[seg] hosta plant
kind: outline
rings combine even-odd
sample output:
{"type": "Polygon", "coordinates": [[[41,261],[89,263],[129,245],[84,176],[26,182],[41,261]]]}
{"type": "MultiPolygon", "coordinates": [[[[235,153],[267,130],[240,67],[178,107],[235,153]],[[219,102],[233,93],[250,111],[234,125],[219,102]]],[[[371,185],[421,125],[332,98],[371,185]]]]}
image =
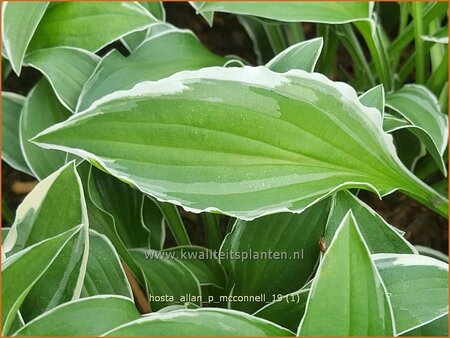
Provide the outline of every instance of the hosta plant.
{"type": "Polygon", "coordinates": [[[213,27],[217,16],[237,19],[253,42],[256,61],[210,52],[193,32],[166,22],[164,4],[151,2],[2,2],[2,78],[18,77],[33,82],[33,88],[22,95],[4,90],[2,94],[2,159],[11,167],[33,177],[39,182],[18,207],[12,223],[2,228],[2,334],[24,336],[173,335],[302,336],[413,336],[448,335],[448,256],[428,248],[413,246],[394,225],[389,224],[361,198],[363,189],[381,198],[398,190],[447,219],[448,65],[447,2],[378,3],[360,2],[193,2],[190,10],[213,27]],[[43,76],[27,79],[30,68],[43,76]]]}

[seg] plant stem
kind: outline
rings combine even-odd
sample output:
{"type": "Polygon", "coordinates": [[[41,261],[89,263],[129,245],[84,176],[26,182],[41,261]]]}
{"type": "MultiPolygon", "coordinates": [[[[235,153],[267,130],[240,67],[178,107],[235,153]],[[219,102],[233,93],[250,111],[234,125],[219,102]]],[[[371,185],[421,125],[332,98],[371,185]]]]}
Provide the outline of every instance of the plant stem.
{"type": "Polygon", "coordinates": [[[440,63],[427,82],[427,86],[435,95],[439,95],[448,79],[448,48],[446,48],[444,54],[440,63]]]}
{"type": "MultiPolygon", "coordinates": [[[[414,39],[414,22],[411,22],[403,31],[401,35],[394,40],[391,44],[388,49],[388,55],[396,55],[400,54],[403,49],[414,39]]],[[[446,14],[448,4],[445,2],[436,2],[432,3],[428,3],[424,11],[422,19],[423,25],[427,25],[433,20],[437,17],[441,16],[446,14]]]]}
{"type": "Polygon", "coordinates": [[[180,215],[176,206],[172,204],[166,202],[162,202],[156,201],[157,204],[165,218],[178,245],[191,245],[191,243],[184,225],[180,215]]]}
{"type": "MultiPolygon", "coordinates": [[[[401,2],[400,4],[399,2],[400,10],[400,17],[399,28],[397,36],[400,36],[407,25],[408,21],[409,11],[408,12],[409,3],[405,2],[401,2]]],[[[395,70],[397,69],[400,59],[400,53],[396,53],[392,58],[392,69],[395,70]]]]}
{"type": "Polygon", "coordinates": [[[278,54],[285,49],[286,42],[284,40],[280,26],[275,24],[264,24],[264,28],[273,50],[274,54],[278,54]]]}
{"type": "Polygon", "coordinates": [[[380,28],[378,24],[373,27],[372,22],[366,21],[359,21],[354,23],[360,32],[364,39],[371,55],[371,57],[376,69],[380,83],[382,83],[386,91],[390,91],[392,88],[393,79],[391,75],[390,64],[386,53],[386,49],[383,43],[383,39],[380,35],[380,28]]]}
{"type": "Polygon", "coordinates": [[[303,31],[300,25],[302,23],[292,22],[288,24],[288,25],[292,38],[291,44],[294,44],[300,42],[304,40],[304,36],[303,31]]]}
{"type": "Polygon", "coordinates": [[[221,245],[222,241],[222,233],[220,228],[219,215],[215,214],[207,213],[202,214],[206,240],[207,246],[211,249],[219,249],[221,245]]]}
{"type": "Polygon", "coordinates": [[[349,53],[352,58],[353,62],[357,65],[362,69],[362,75],[367,78],[368,82],[371,87],[375,86],[375,80],[366,58],[359,42],[350,24],[344,24],[336,26],[336,32],[342,43],[349,53]]]}
{"type": "Polygon", "coordinates": [[[414,27],[414,33],[416,56],[415,62],[416,68],[416,82],[420,84],[425,84],[425,55],[422,36],[424,32],[423,29],[423,3],[417,1],[411,3],[412,8],[412,12],[414,27]]]}

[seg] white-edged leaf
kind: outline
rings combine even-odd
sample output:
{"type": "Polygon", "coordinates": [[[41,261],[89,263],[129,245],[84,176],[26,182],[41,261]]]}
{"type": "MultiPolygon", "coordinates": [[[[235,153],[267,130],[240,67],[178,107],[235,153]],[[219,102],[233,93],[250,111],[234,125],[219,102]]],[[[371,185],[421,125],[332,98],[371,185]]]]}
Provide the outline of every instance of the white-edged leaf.
{"type": "Polygon", "coordinates": [[[52,86],[59,100],[65,107],[73,112],[75,110],[78,99],[85,83],[92,74],[100,58],[94,54],[82,49],[62,46],[38,50],[27,55],[24,63],[37,69],[44,74],[52,86]]]}
{"type": "Polygon", "coordinates": [[[25,97],[11,92],[2,92],[2,159],[13,168],[32,176],[33,175],[28,166],[24,158],[20,144],[19,127],[20,129],[20,119],[23,106],[25,101],[25,97]]]}
{"type": "Polygon", "coordinates": [[[353,194],[347,191],[342,191],[335,194],[332,199],[332,205],[326,228],[324,239],[327,243],[331,243],[340,224],[345,215],[351,210],[359,226],[359,229],[371,253],[417,253],[414,247],[400,234],[398,230],[389,224],[378,214],[371,208],[353,194]]]}
{"type": "Polygon", "coordinates": [[[222,309],[207,309],[182,310],[171,311],[166,313],[154,313],[137,320],[121,326],[106,333],[105,336],[127,336],[131,335],[160,336],[172,336],[176,335],[181,336],[185,335],[192,336],[293,336],[292,332],[268,321],[237,311],[222,309]]]}
{"type": "Polygon", "coordinates": [[[86,268],[86,274],[84,280],[81,296],[84,297],[99,295],[109,295],[107,294],[121,295],[133,300],[133,294],[119,257],[114,247],[110,241],[106,236],[99,233],[91,229],[89,231],[89,255],[86,268]]]}
{"type": "Polygon", "coordinates": [[[291,69],[301,69],[309,72],[313,72],[322,49],[323,45],[323,38],[316,38],[310,40],[304,41],[291,46],[277,55],[266,64],[266,67],[277,72],[285,72],[291,69]]]}
{"type": "Polygon", "coordinates": [[[373,256],[375,263],[386,287],[393,309],[396,326],[396,334],[399,335],[432,321],[447,314],[448,314],[448,264],[430,257],[417,255],[378,254],[373,256]]]}
{"type": "Polygon", "coordinates": [[[50,7],[42,18],[29,45],[27,52],[31,52],[39,49],[63,46],[76,47],[87,50],[91,52],[95,52],[118,39],[134,31],[140,30],[157,21],[144,7],[137,2],[63,2],[50,7]]]}
{"type": "Polygon", "coordinates": [[[67,151],[83,157],[95,165],[160,200],[183,206],[188,212],[214,211],[249,220],[265,215],[285,211],[299,213],[318,201],[341,189],[355,187],[368,189],[385,195],[398,188],[446,216],[448,212],[448,201],[411,174],[397,158],[391,136],[382,131],[381,116],[377,110],[362,106],[352,88],[342,83],[332,82],[322,75],[295,70],[280,74],[263,67],[223,68],[213,67],[194,71],[180,72],[162,80],[142,82],[130,90],[116,92],[97,101],[90,109],[48,129],[33,140],[42,147],[67,151]]]}
{"type": "Polygon", "coordinates": [[[250,2],[217,2],[203,2],[197,7],[197,11],[201,14],[207,12],[223,12],[256,16],[280,21],[326,23],[332,24],[345,23],[360,20],[366,20],[370,18],[373,6],[367,2],[334,2],[330,3],[318,2],[285,2],[282,4],[275,2],[262,2],[257,4],[250,2]]]}
{"type": "Polygon", "coordinates": [[[8,334],[11,325],[24,299],[32,288],[42,275],[46,272],[70,239],[77,234],[83,226],[79,226],[56,236],[42,241],[23,250],[9,257],[2,262],[2,336],[8,334]]]}
{"type": "Polygon", "coordinates": [[[9,60],[14,71],[18,75],[20,75],[23,60],[28,46],[38,25],[44,14],[48,6],[49,2],[45,1],[35,2],[16,2],[9,1],[2,3],[2,44],[6,55],[9,60]]]}
{"type": "Polygon", "coordinates": [[[140,316],[132,300],[123,296],[111,295],[105,296],[96,296],[77,300],[65,303],[45,313],[31,321],[15,333],[15,335],[24,336],[97,336],[122,324],[138,319],[140,316]]]}
{"type": "Polygon", "coordinates": [[[204,47],[191,31],[175,29],[171,29],[150,37],[146,40],[129,56],[125,57],[117,51],[112,51],[101,60],[96,70],[84,87],[78,103],[77,111],[83,111],[96,101],[107,95],[119,90],[131,89],[138,83],[145,80],[157,80],[183,70],[188,70],[217,65],[223,65],[225,62],[224,58],[213,54],[204,47]]]}
{"type": "Polygon", "coordinates": [[[446,167],[442,157],[447,146],[448,140],[448,120],[447,116],[441,113],[438,101],[434,94],[425,87],[417,84],[408,84],[386,97],[386,106],[394,110],[403,116],[412,125],[411,132],[415,133],[419,138],[423,142],[444,175],[446,175],[446,167]]]}
{"type": "Polygon", "coordinates": [[[343,219],[331,244],[325,254],[313,281],[306,306],[305,314],[298,329],[298,335],[315,336],[393,336],[395,328],[391,305],[384,285],[375,265],[371,259],[369,251],[359,230],[358,225],[350,210],[343,219]]]}
{"type": "Polygon", "coordinates": [[[46,79],[42,79],[38,83],[27,96],[22,112],[20,122],[20,139],[22,151],[25,159],[34,176],[41,180],[49,175],[59,168],[66,162],[67,154],[61,151],[45,150],[28,141],[33,137],[44,129],[49,127],[68,118],[71,114],[58,100],[51,86],[46,79]]]}

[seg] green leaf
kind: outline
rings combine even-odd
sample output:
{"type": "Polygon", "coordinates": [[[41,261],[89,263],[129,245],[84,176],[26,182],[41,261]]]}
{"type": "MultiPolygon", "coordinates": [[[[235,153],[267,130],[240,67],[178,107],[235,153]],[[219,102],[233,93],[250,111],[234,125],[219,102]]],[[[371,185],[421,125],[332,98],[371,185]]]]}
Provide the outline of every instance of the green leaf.
{"type": "Polygon", "coordinates": [[[169,305],[191,302],[199,305],[201,302],[201,292],[199,282],[195,276],[184,264],[173,258],[166,256],[165,251],[161,251],[138,249],[131,249],[130,252],[136,261],[141,267],[144,273],[146,280],[147,291],[152,310],[155,311],[169,305]],[[167,297],[174,297],[172,299],[167,297]]]}
{"type": "Polygon", "coordinates": [[[28,48],[28,52],[34,51],[39,49],[63,46],[76,47],[87,50],[91,52],[95,52],[130,32],[139,30],[157,21],[148,11],[137,2],[64,2],[50,7],[46,12],[37,28],[28,48]],[[82,27],[82,34],[79,33],[82,27]]]}
{"type": "Polygon", "coordinates": [[[85,83],[92,74],[100,58],[94,54],[81,49],[65,46],[38,50],[27,55],[24,62],[28,65],[38,69],[48,80],[52,86],[59,100],[65,107],[73,112],[76,108],[76,104],[85,83]]]}
{"type": "Polygon", "coordinates": [[[448,255],[445,254],[437,250],[427,247],[419,245],[415,245],[415,247],[419,253],[419,254],[437,259],[442,261],[448,264],[448,255]]]}
{"type": "Polygon", "coordinates": [[[325,335],[342,336],[392,336],[395,331],[392,315],[392,308],[388,299],[385,287],[370,256],[369,251],[359,230],[355,218],[350,210],[345,216],[340,225],[333,240],[325,254],[312,284],[304,316],[299,327],[298,335],[327,336],[325,335]]]}
{"type": "Polygon", "coordinates": [[[128,336],[132,335],[159,336],[180,336],[184,335],[193,336],[289,336],[293,335],[293,333],[277,325],[265,320],[257,318],[242,312],[222,309],[197,309],[193,310],[179,310],[166,313],[154,313],[137,320],[121,326],[109,332],[105,333],[106,336],[128,336]],[[214,323],[220,323],[220,325],[210,325],[214,323]]]}
{"type": "Polygon", "coordinates": [[[22,151],[20,146],[19,127],[21,114],[25,99],[23,96],[9,92],[2,92],[2,159],[12,167],[29,175],[33,176],[23,156],[22,151]]]}
{"type": "Polygon", "coordinates": [[[304,41],[291,46],[276,56],[266,64],[266,67],[276,72],[285,72],[291,69],[301,69],[309,72],[313,72],[323,46],[323,38],[316,38],[310,40],[304,41]]]}
{"type": "Polygon", "coordinates": [[[385,96],[384,89],[382,85],[378,85],[374,87],[367,91],[359,97],[360,102],[367,107],[372,107],[377,109],[381,114],[381,116],[384,116],[385,100],[385,96]]]}
{"type": "Polygon", "coordinates": [[[224,58],[215,55],[208,51],[190,31],[176,29],[164,32],[149,38],[129,56],[125,57],[117,51],[113,51],[102,59],[93,75],[85,85],[76,111],[83,111],[96,101],[109,94],[119,90],[132,89],[138,82],[149,80],[157,80],[166,77],[182,70],[193,70],[205,67],[225,64],[224,58]]]}
{"type": "Polygon", "coordinates": [[[151,199],[146,197],[143,202],[142,209],[142,219],[143,225],[147,228],[150,233],[150,248],[156,250],[162,250],[164,245],[166,234],[165,224],[165,220],[157,204],[151,199]]]}
{"type": "Polygon", "coordinates": [[[211,12],[225,12],[229,13],[251,15],[280,21],[297,22],[331,23],[330,24],[353,22],[352,21],[369,19],[372,10],[372,5],[364,2],[335,2],[331,3],[313,2],[286,2],[281,5],[275,2],[265,2],[256,4],[249,2],[203,2],[198,9],[198,13],[211,12]]]}
{"type": "Polygon", "coordinates": [[[18,207],[15,220],[5,240],[3,247],[3,253],[15,253],[39,242],[49,237],[55,236],[63,232],[83,224],[87,227],[87,219],[84,201],[78,175],[76,173],[73,163],[69,163],[52,174],[43,180],[27,195],[22,203],[18,207]]]}
{"type": "Polygon", "coordinates": [[[351,193],[347,191],[340,191],[332,198],[332,208],[328,220],[324,238],[327,244],[331,242],[344,216],[351,210],[359,226],[360,231],[368,248],[371,253],[417,253],[413,246],[407,241],[403,237],[399,232],[399,230],[390,225],[378,214],[366,204],[351,193]]]}
{"type": "Polygon", "coordinates": [[[387,96],[386,102],[386,106],[394,110],[400,114],[415,127],[410,130],[423,142],[444,175],[446,175],[446,166],[442,158],[448,142],[448,118],[440,112],[439,104],[437,99],[426,87],[414,84],[408,84],[395,92],[387,96]]]}
{"type": "Polygon", "coordinates": [[[92,170],[89,179],[89,194],[93,202],[98,208],[112,217],[114,221],[114,227],[118,235],[127,248],[149,248],[150,231],[142,224],[142,206],[144,195],[139,191],[130,187],[129,185],[99,170],[92,170]]]}
{"type": "Polygon", "coordinates": [[[95,230],[102,234],[106,235],[111,242],[124,263],[132,272],[140,282],[144,283],[144,278],[141,270],[132,257],[124,243],[118,234],[116,227],[114,218],[108,213],[98,208],[94,203],[91,197],[90,190],[96,189],[94,187],[90,180],[91,170],[98,170],[92,167],[88,162],[84,161],[77,166],[77,170],[81,178],[87,206],[90,228],[95,230]]]}
{"type": "Polygon", "coordinates": [[[17,213],[16,219],[5,241],[4,251],[13,253],[27,248],[48,238],[56,236],[71,229],[77,228],[82,223],[83,229],[79,235],[72,238],[52,263],[52,269],[44,273],[29,292],[22,305],[21,312],[26,322],[45,311],[63,302],[80,297],[86,269],[89,248],[87,234],[89,226],[87,216],[86,206],[84,202],[82,187],[73,162],[71,162],[40,182],[19,207],[17,213]]]}
{"type": "Polygon", "coordinates": [[[131,299],[115,295],[109,295],[107,296],[98,296],[76,300],[61,305],[43,314],[27,324],[14,334],[16,335],[23,336],[97,336],[122,324],[138,319],[140,316],[131,299]]]}
{"type": "Polygon", "coordinates": [[[254,316],[272,321],[273,322],[292,331],[296,331],[299,325],[305,310],[307,300],[310,289],[302,289],[300,290],[284,296],[278,295],[277,296],[276,300],[266,305],[254,313],[254,316]]]}
{"type": "MultiPolygon", "coordinates": [[[[416,135],[410,131],[415,127],[409,126],[405,127],[401,127],[393,131],[392,133],[394,137],[394,142],[398,155],[401,160],[410,170],[414,172],[417,164],[420,159],[424,157],[427,153],[425,146],[416,135]]],[[[432,166],[437,169],[435,165],[432,166]]]]}
{"type": "Polygon", "coordinates": [[[389,61],[389,57],[383,36],[382,27],[376,20],[376,18],[372,18],[371,20],[358,21],[354,23],[366,42],[368,48],[378,76],[379,82],[381,82],[387,91],[391,90],[393,83],[393,79],[391,65],[389,61]]]}
{"type": "Polygon", "coordinates": [[[2,3],[2,41],[6,55],[9,60],[14,71],[19,76],[20,74],[23,60],[28,46],[38,25],[42,18],[48,6],[48,1],[36,2],[9,2],[2,3]]]}
{"type": "Polygon", "coordinates": [[[258,296],[265,295],[265,299],[250,301],[231,302],[230,306],[235,309],[251,313],[263,306],[264,302],[272,301],[272,294],[280,294],[284,295],[300,289],[311,277],[317,264],[320,252],[318,246],[319,241],[324,231],[328,213],[329,200],[320,202],[299,215],[290,213],[281,213],[262,217],[250,222],[244,221],[237,221],[234,226],[232,232],[228,234],[221,248],[221,263],[228,272],[233,296],[258,296]],[[230,255],[223,259],[222,255],[230,255]],[[234,256],[238,252],[240,256],[234,256]]]}
{"type": "Polygon", "coordinates": [[[49,175],[59,168],[65,163],[67,154],[63,152],[51,150],[45,150],[28,141],[34,136],[46,128],[66,119],[71,115],[69,111],[64,108],[55,95],[49,83],[44,79],[39,81],[37,85],[29,93],[23,108],[20,123],[20,141],[24,157],[27,163],[34,176],[41,180],[49,175]]]}
{"type": "Polygon", "coordinates": [[[122,295],[127,297],[133,299],[132,291],[129,283],[121,264],[120,259],[114,247],[107,237],[93,230],[89,230],[89,255],[86,270],[86,274],[81,295],[83,297],[98,295],[122,295]]]}
{"type": "Polygon", "coordinates": [[[2,262],[2,335],[6,335],[18,310],[24,299],[34,285],[47,270],[62,250],[68,241],[80,231],[82,226],[67,231],[52,238],[47,239],[25,249],[9,257],[2,262]]]}
{"type": "Polygon", "coordinates": [[[360,104],[353,89],[345,84],[330,81],[320,74],[294,70],[281,74],[273,72],[264,67],[223,68],[213,67],[195,71],[180,72],[168,78],[140,83],[131,90],[117,92],[103,98],[88,110],[48,129],[34,139],[42,147],[62,150],[74,153],[160,200],[180,205],[189,211],[220,212],[248,220],[268,214],[285,211],[299,212],[334,192],[345,188],[358,187],[372,190],[384,195],[396,189],[400,189],[444,215],[448,214],[448,201],[411,174],[398,159],[390,136],[382,131],[381,117],[378,111],[360,104]]]}
{"type": "Polygon", "coordinates": [[[440,336],[444,337],[448,336],[448,314],[441,317],[431,322],[417,328],[413,330],[407,332],[400,336],[405,336],[409,337],[414,336],[422,336],[426,337],[431,336],[440,336]]]}
{"type": "Polygon", "coordinates": [[[386,287],[393,307],[397,336],[417,327],[423,325],[448,313],[448,265],[438,260],[426,256],[414,255],[379,254],[374,256],[376,265],[386,287]]]}
{"type": "Polygon", "coordinates": [[[156,19],[161,21],[165,21],[166,17],[165,8],[164,10],[163,2],[149,1],[144,1],[139,3],[148,10],[156,19]]]}
{"type": "Polygon", "coordinates": [[[174,255],[175,258],[184,265],[195,275],[199,282],[200,286],[212,285],[218,288],[225,288],[226,284],[226,278],[224,269],[219,263],[216,257],[214,257],[214,252],[209,249],[197,246],[177,246],[179,247],[170,248],[163,251],[170,255],[174,255]]]}

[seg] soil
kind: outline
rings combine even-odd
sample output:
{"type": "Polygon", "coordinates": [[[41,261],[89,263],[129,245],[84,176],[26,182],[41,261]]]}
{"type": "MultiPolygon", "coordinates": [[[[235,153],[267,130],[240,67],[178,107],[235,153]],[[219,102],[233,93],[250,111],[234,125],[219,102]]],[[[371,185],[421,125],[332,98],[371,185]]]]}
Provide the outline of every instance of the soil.
{"type": "MultiPolygon", "coordinates": [[[[389,223],[405,231],[405,236],[412,244],[427,246],[448,254],[448,225],[445,219],[413,200],[399,193],[394,193],[380,201],[376,195],[369,192],[363,191],[358,195],[389,223]]],[[[241,25],[233,15],[216,13],[212,29],[187,3],[166,3],[167,21],[181,28],[187,28],[193,31],[207,48],[220,55],[238,55],[253,64],[257,61],[252,48],[252,42],[241,25]]],[[[25,196],[14,192],[17,182],[29,182],[35,179],[13,169],[2,161],[2,196],[8,208],[15,210],[25,196]]],[[[11,91],[26,95],[40,77],[39,72],[27,68],[23,70],[23,75],[20,79],[11,73],[3,83],[3,90],[11,91]]],[[[204,235],[198,226],[199,216],[183,213],[189,232],[192,236],[193,242],[197,244],[204,244],[204,235]]],[[[3,218],[2,226],[10,226],[9,222],[3,218]]],[[[226,229],[226,218],[222,217],[223,228],[226,229]]],[[[349,60],[342,60],[342,64],[349,65],[349,60]]]]}

